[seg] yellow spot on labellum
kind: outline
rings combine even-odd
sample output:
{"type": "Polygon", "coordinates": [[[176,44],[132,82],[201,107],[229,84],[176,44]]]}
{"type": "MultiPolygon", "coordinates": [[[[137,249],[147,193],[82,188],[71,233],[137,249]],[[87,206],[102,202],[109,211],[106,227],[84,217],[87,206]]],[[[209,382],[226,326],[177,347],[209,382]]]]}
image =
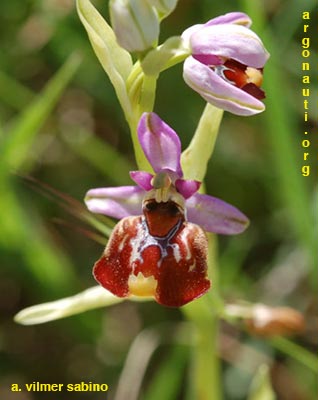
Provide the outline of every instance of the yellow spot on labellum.
{"type": "Polygon", "coordinates": [[[245,73],[247,77],[246,82],[248,83],[252,83],[259,87],[262,85],[263,79],[263,75],[261,71],[255,68],[249,67],[247,67],[245,73]]]}
{"type": "Polygon", "coordinates": [[[132,295],[144,297],[154,296],[157,286],[158,283],[154,276],[145,277],[142,273],[143,272],[140,272],[136,275],[132,274],[129,276],[128,283],[129,290],[132,295]]]}

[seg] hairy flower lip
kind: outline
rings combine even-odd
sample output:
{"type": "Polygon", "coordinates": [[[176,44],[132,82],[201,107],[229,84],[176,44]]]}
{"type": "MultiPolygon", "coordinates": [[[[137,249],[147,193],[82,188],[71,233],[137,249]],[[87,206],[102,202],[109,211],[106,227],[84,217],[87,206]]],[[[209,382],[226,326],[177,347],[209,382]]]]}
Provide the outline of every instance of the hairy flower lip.
{"type": "Polygon", "coordinates": [[[156,208],[147,210],[142,216],[131,216],[121,219],[115,227],[102,256],[94,265],[93,274],[99,284],[118,297],[127,298],[133,294],[139,296],[152,296],[158,304],[169,307],[180,307],[204,294],[210,287],[210,281],[207,275],[207,253],[208,247],[206,234],[199,226],[185,221],[182,211],[175,213],[175,204],[153,202],[156,208]]]}

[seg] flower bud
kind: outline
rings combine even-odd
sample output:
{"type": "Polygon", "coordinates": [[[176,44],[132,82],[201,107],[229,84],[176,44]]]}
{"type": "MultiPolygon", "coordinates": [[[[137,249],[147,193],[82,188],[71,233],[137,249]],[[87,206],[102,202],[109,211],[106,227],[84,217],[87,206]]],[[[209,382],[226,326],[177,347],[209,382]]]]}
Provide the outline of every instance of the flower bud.
{"type": "Polygon", "coordinates": [[[265,336],[268,337],[278,335],[290,335],[299,333],[303,331],[305,327],[305,323],[303,315],[294,309],[286,307],[280,307],[274,308],[266,306],[262,304],[257,304],[252,309],[252,316],[246,321],[248,329],[251,333],[261,336],[265,336]]]}
{"type": "Polygon", "coordinates": [[[110,0],[110,15],[113,28],[118,42],[122,47],[131,52],[141,52],[151,47],[158,38],[159,34],[159,17],[155,8],[146,0],[110,0]]]}

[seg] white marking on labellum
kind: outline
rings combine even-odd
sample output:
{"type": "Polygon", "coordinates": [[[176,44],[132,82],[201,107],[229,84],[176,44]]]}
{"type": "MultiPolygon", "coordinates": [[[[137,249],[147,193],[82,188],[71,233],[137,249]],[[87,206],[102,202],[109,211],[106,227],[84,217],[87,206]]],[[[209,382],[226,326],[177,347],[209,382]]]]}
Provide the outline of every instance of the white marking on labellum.
{"type": "MultiPolygon", "coordinates": [[[[189,230],[183,230],[181,234],[181,239],[182,243],[188,243],[189,230]]],[[[190,249],[189,246],[185,246],[186,250],[186,254],[185,258],[187,262],[188,261],[192,258],[192,254],[190,249]]]]}
{"type": "Polygon", "coordinates": [[[170,245],[172,247],[173,251],[173,256],[178,264],[181,259],[181,254],[179,245],[176,243],[174,243],[170,245]]]}
{"type": "MultiPolygon", "coordinates": [[[[142,255],[143,251],[150,246],[156,246],[160,248],[161,257],[158,261],[158,268],[160,268],[162,261],[168,254],[168,247],[172,248],[173,255],[177,263],[181,260],[181,254],[179,246],[177,243],[171,243],[171,242],[180,228],[182,221],[179,221],[170,231],[166,236],[162,237],[152,236],[149,231],[146,221],[144,217],[142,217],[141,222],[138,226],[136,236],[131,239],[129,243],[132,249],[130,257],[130,264],[134,272],[135,264],[138,261],[142,263],[144,262],[142,255]]],[[[189,249],[186,250],[189,252],[189,249]]]]}
{"type": "Polygon", "coordinates": [[[129,234],[125,234],[118,246],[118,250],[119,252],[123,251],[125,245],[127,240],[127,237],[129,237],[129,234]]]}

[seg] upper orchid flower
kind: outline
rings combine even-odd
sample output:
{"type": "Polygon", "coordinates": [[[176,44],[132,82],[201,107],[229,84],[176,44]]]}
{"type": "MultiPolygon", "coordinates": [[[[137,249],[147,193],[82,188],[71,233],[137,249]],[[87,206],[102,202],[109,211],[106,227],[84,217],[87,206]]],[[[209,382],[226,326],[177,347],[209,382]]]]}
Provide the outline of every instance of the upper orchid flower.
{"type": "Polygon", "coordinates": [[[182,38],[189,47],[192,55],[185,60],[184,67],[184,79],[189,86],[196,91],[208,102],[218,107],[239,115],[253,115],[261,112],[266,108],[261,100],[266,97],[261,88],[264,66],[269,56],[260,39],[254,32],[250,30],[251,20],[245,13],[233,12],[213,19],[202,25],[195,25],[189,28],[183,33],[182,38]]]}
{"type": "Polygon", "coordinates": [[[169,306],[180,306],[204,294],[211,287],[207,275],[207,239],[203,230],[224,234],[234,234],[242,232],[248,224],[247,218],[236,208],[214,197],[197,193],[200,183],[196,181],[183,179],[183,175],[180,162],[181,146],[178,135],[154,113],[144,113],[141,118],[138,128],[138,137],[142,148],[154,171],[154,175],[141,171],[132,171],[131,176],[138,186],[126,186],[114,188],[99,188],[89,190],[86,197],[86,204],[91,211],[122,219],[114,229],[101,259],[95,264],[94,273],[96,280],[112,293],[120,297],[132,295],[143,296],[152,296],[161,304],[169,306]]]}

